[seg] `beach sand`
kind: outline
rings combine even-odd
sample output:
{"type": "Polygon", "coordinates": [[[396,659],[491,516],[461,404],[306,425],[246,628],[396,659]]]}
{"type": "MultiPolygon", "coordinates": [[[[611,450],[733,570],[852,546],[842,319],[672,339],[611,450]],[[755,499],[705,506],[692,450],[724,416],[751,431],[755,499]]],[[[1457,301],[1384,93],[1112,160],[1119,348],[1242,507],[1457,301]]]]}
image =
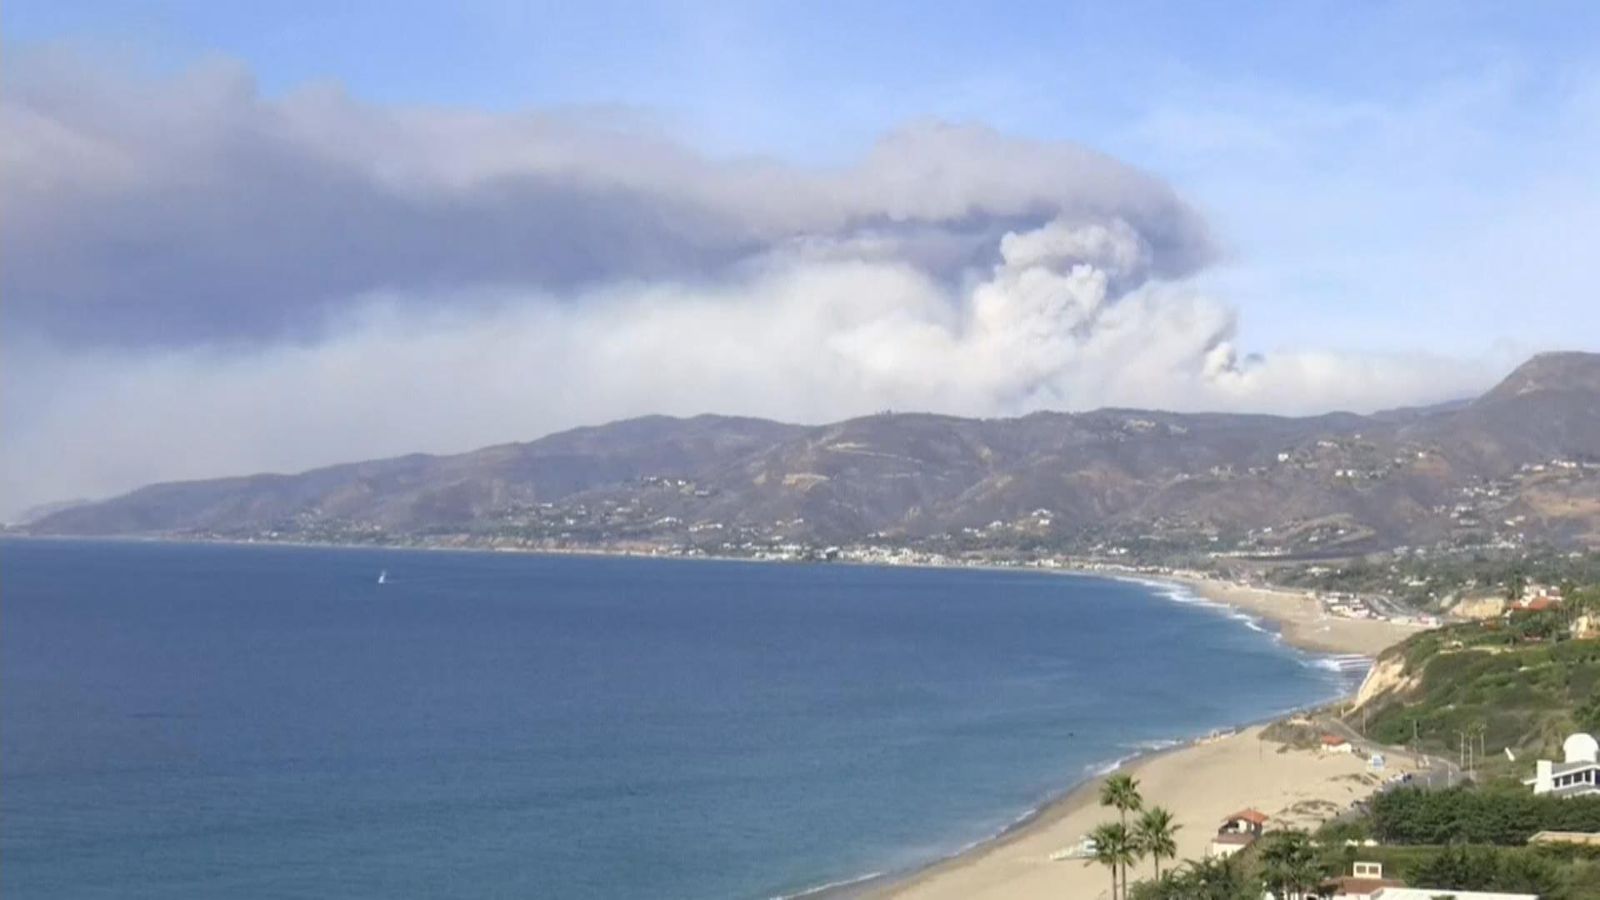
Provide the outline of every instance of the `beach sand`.
{"type": "Polygon", "coordinates": [[[1346,618],[1328,614],[1314,597],[1304,592],[1251,587],[1211,578],[1172,576],[1167,579],[1186,585],[1202,596],[1277,623],[1285,641],[1292,645],[1317,652],[1357,654],[1374,657],[1383,650],[1424,629],[1421,625],[1402,624],[1384,620],[1346,618]]]}
{"type": "MultiPolygon", "coordinates": [[[[1377,789],[1378,777],[1368,774],[1365,761],[1349,754],[1325,754],[1310,750],[1292,750],[1277,742],[1261,740],[1260,727],[1142,759],[1120,770],[1134,775],[1146,804],[1167,807],[1182,827],[1177,836],[1178,860],[1200,858],[1224,815],[1252,806],[1272,816],[1267,827],[1311,827],[1377,789]]],[[[1037,818],[1005,836],[897,882],[875,887],[865,896],[922,900],[967,900],[971,898],[1008,898],[1014,900],[1077,898],[1088,900],[1109,895],[1110,877],[1105,867],[1080,860],[1051,861],[1051,854],[1075,844],[1097,824],[1116,819],[1116,811],[1099,806],[1097,793],[1102,779],[1096,778],[1040,812],[1037,818]]],[[[1385,775],[1412,770],[1407,762],[1393,759],[1385,775]]],[[[1150,861],[1144,860],[1134,871],[1134,878],[1150,878],[1150,861]]]]}

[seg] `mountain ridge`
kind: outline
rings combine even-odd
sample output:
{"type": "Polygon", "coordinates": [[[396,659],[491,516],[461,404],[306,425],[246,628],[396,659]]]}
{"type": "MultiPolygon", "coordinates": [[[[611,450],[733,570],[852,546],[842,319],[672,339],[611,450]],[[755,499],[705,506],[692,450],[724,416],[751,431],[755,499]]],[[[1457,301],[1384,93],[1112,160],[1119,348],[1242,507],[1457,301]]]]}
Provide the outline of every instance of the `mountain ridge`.
{"type": "Polygon", "coordinates": [[[1363,415],[1339,411],[1304,417],[1111,409],[1074,413],[1042,411],[1014,418],[972,419],[933,413],[883,413],[812,426],[738,416],[638,417],[450,455],[413,454],[312,469],[150,485],[105,501],[76,505],[41,516],[22,529],[33,534],[448,542],[531,547],[648,545],[707,548],[733,543],[938,539],[1069,548],[1136,540],[1247,553],[1317,552],[1410,543],[1530,540],[1585,546],[1600,544],[1600,354],[1568,352],[1535,356],[1481,396],[1466,401],[1363,415]]]}

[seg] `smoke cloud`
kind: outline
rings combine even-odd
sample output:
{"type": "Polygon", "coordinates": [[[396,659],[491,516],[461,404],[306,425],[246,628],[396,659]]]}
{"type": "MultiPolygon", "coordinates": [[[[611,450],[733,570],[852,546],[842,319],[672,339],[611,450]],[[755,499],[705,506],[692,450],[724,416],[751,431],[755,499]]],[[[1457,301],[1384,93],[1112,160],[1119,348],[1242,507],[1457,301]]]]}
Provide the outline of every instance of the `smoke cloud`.
{"type": "Polygon", "coordinates": [[[723,412],[816,422],[895,407],[987,416],[1104,405],[1301,412],[1445,399],[1484,385],[1479,366],[1421,357],[1355,357],[1331,353],[1241,354],[1233,310],[1186,284],[1216,253],[1202,219],[1158,179],[1079,146],[1016,141],[981,128],[921,123],[887,137],[856,165],[827,169],[705,158],[615,113],[501,114],[373,107],[326,89],[264,99],[241,70],[221,66],[166,79],[125,79],[37,58],[6,78],[0,100],[0,195],[8,212],[0,238],[5,353],[0,512],[67,497],[102,495],[154,480],[288,469],[415,450],[454,451],[637,414],[723,412]]]}

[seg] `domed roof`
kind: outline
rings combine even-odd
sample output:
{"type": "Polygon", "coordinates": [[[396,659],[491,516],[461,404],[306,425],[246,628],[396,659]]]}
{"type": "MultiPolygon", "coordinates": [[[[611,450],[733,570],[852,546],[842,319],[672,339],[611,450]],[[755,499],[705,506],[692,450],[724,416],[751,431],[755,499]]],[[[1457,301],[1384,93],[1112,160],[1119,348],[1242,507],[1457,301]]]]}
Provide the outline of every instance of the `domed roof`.
{"type": "Polygon", "coordinates": [[[1564,741],[1563,749],[1566,762],[1596,762],[1600,755],[1600,741],[1588,734],[1578,733],[1570,736],[1564,741]]]}

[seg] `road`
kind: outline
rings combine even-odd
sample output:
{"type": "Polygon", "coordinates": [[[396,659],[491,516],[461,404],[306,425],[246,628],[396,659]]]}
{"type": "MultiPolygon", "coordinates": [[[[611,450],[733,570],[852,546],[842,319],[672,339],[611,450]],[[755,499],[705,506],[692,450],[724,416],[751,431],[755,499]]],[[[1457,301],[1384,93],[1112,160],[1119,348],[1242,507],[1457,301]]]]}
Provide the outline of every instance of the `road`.
{"type": "Polygon", "coordinates": [[[1315,720],[1319,727],[1330,733],[1343,737],[1351,743],[1354,748],[1369,756],[1374,753],[1381,753],[1388,759],[1404,759],[1413,762],[1417,770],[1410,784],[1432,790],[1445,788],[1462,781],[1461,768],[1454,762],[1446,758],[1413,752],[1407,748],[1381,744],[1366,738],[1340,719],[1328,715],[1315,720]]]}

